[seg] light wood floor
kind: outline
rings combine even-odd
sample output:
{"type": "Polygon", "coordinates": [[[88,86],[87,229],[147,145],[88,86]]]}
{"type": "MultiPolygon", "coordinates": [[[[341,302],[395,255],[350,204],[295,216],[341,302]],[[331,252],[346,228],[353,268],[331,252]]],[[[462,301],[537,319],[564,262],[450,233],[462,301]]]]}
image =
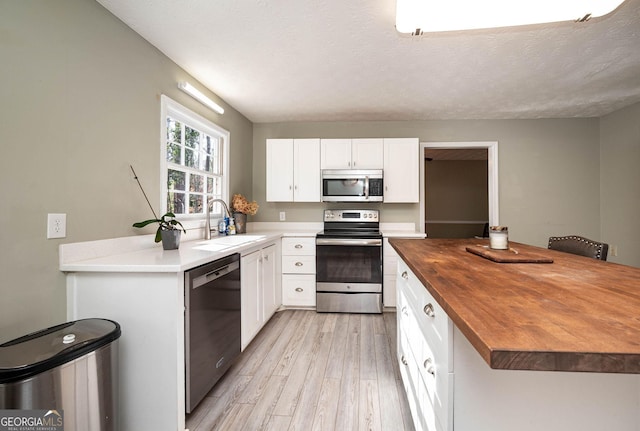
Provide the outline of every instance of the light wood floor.
{"type": "Polygon", "coordinates": [[[345,431],[356,430],[389,431],[413,430],[409,411],[396,360],[396,313],[375,314],[328,314],[302,310],[287,310],[277,313],[273,317],[237,360],[233,366],[187,419],[187,427],[192,431],[227,430],[239,431],[272,430],[328,430],[345,431]]]}

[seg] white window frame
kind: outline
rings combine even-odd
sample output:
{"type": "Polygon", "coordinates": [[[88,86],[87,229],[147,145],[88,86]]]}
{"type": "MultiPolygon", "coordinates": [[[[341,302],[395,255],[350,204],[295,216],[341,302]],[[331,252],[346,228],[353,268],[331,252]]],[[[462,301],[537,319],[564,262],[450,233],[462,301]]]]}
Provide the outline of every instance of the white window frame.
{"type": "MultiPolygon", "coordinates": [[[[160,172],[161,214],[167,213],[168,175],[169,165],[167,161],[167,144],[166,140],[167,132],[167,123],[166,118],[169,116],[185,124],[212,136],[222,139],[222,147],[221,151],[222,163],[222,198],[225,202],[229,202],[229,166],[230,132],[180,104],[167,96],[163,94],[161,100],[160,143],[160,172]]],[[[193,228],[202,226],[205,218],[204,214],[177,214],[177,218],[184,224],[186,228],[193,228]]],[[[212,212],[210,217],[217,218],[222,218],[223,214],[220,212],[216,213],[212,212]]]]}

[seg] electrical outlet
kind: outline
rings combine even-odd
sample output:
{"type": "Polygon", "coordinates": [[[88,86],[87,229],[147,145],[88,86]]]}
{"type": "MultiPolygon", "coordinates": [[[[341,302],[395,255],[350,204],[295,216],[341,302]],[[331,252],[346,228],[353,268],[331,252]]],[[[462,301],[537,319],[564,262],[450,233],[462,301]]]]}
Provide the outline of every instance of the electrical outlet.
{"type": "Polygon", "coordinates": [[[286,221],[286,213],[283,211],[282,210],[279,214],[279,220],[282,221],[286,221]]]}
{"type": "Polygon", "coordinates": [[[66,214],[48,214],[47,223],[47,239],[58,238],[66,238],[66,214]]]}
{"type": "Polygon", "coordinates": [[[612,245],[610,248],[610,252],[611,256],[618,256],[618,252],[617,245],[612,245]]]}

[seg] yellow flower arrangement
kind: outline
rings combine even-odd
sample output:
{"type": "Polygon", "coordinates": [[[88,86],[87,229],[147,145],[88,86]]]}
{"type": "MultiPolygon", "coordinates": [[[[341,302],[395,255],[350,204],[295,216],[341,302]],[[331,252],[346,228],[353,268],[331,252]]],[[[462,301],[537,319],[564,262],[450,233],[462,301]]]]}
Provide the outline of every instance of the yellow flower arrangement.
{"type": "Polygon", "coordinates": [[[259,207],[256,201],[248,202],[244,196],[240,194],[234,194],[232,200],[232,208],[234,212],[238,212],[243,213],[249,215],[255,215],[259,207]]]}

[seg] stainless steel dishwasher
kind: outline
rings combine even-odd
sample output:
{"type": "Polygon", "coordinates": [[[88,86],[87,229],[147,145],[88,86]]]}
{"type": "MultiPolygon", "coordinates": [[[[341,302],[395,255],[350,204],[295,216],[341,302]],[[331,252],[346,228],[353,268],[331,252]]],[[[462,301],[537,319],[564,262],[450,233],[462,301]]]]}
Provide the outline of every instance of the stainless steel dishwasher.
{"type": "Polygon", "coordinates": [[[241,313],[240,254],[232,255],[198,267],[185,272],[185,350],[186,378],[186,413],[191,412],[229,368],[234,360],[241,352],[241,313]]]}

